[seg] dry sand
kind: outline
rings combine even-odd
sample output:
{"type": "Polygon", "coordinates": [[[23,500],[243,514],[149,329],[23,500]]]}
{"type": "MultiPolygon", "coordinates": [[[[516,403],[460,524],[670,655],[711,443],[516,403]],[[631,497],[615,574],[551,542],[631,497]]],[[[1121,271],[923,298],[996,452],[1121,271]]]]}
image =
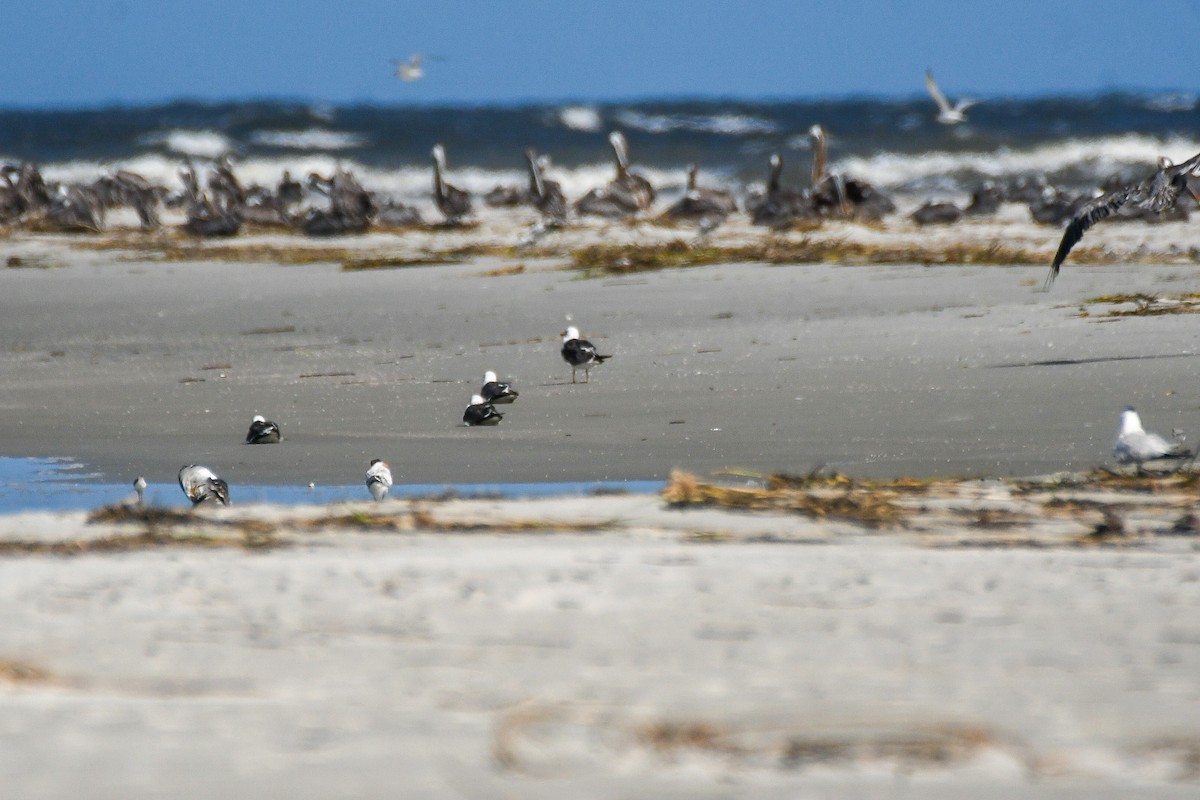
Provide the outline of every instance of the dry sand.
{"type": "MultiPolygon", "coordinates": [[[[1200,774],[1200,553],[1193,538],[1162,535],[1195,499],[1142,493],[1121,499],[1134,536],[1113,541],[1081,540],[1111,497],[1079,497],[1066,518],[1041,508],[998,536],[972,529],[981,508],[1019,502],[988,484],[967,484],[961,496],[915,500],[923,519],[884,531],[790,514],[668,510],[650,496],[426,506],[435,519],[485,527],[465,534],[410,520],[371,534],[355,528],[379,509],[239,509],[186,521],[171,535],[218,538],[211,546],[165,547],[155,538],[128,550],[88,552],[81,539],[127,534],[127,526],[87,525],[80,513],[0,516],[0,542],[61,542],[56,554],[0,553],[0,790],[2,798],[422,797],[1194,798],[1200,774]],[[245,550],[225,518],[289,547],[245,550]],[[305,515],[345,516],[342,524],[313,532],[305,515]]],[[[664,478],[672,467],[806,471],[822,463],[852,475],[1019,475],[1092,467],[1106,459],[1120,407],[1134,403],[1153,428],[1199,431],[1196,327],[1189,314],[1115,318],[1085,299],[1113,293],[1184,294],[1195,291],[1195,266],[1069,267],[1051,294],[1036,293],[1046,267],[725,265],[583,280],[559,259],[525,260],[521,274],[487,275],[521,260],[486,258],[455,265],[344,273],[335,264],[163,263],[136,251],[88,250],[71,238],[9,236],[4,252],[52,269],[0,269],[0,440],[3,456],[73,456],[112,481],[172,482],[181,463],[204,461],[239,483],[358,483],[370,456],[387,457],[400,480],[413,483],[664,478]],[[513,379],[523,394],[497,429],[459,428],[462,409],[486,368],[513,379]],[[574,387],[556,351],[567,317],[614,359],[574,387]],[[254,411],[278,419],[288,440],[266,448],[239,444],[254,411]]],[[[1135,225],[1098,233],[1132,250],[1168,228],[1135,225]]],[[[428,248],[435,235],[354,240],[362,248],[428,248]]],[[[1005,239],[1052,251],[1055,234],[1015,225],[1005,239]]],[[[872,238],[884,233],[852,226],[829,235],[872,238]]],[[[995,229],[968,225],[959,234],[995,240],[995,229]]],[[[913,240],[952,234],[903,230],[913,240]]]]}
{"type": "Polygon", "coordinates": [[[26,798],[400,797],[981,798],[1194,798],[1200,779],[1200,555],[1195,538],[1165,535],[1180,498],[1132,493],[1104,501],[1127,509],[1130,537],[1085,542],[1094,511],[1008,528],[955,525],[963,509],[1019,509],[1057,499],[1096,500],[1096,493],[1053,490],[1018,500],[1002,486],[969,484],[942,497],[921,496],[905,527],[878,530],[789,514],[669,510],[651,496],[291,509],[242,507],[156,528],[187,542],[211,535],[233,544],[84,553],[85,541],[144,530],[140,525],[85,525],[81,514],[28,514],[0,518],[0,541],[74,542],[75,557],[4,554],[0,564],[0,767],[7,796],[26,798]],[[247,523],[258,549],[238,547],[247,523]]]}

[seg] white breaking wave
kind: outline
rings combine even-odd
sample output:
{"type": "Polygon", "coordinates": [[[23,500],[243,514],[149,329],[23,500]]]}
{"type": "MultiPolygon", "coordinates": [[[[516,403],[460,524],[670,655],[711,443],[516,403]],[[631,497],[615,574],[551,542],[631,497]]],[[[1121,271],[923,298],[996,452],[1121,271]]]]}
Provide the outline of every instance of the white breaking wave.
{"type": "Polygon", "coordinates": [[[366,137],[355,133],[315,128],[301,131],[269,130],[255,132],[250,138],[251,143],[263,146],[302,150],[313,150],[336,151],[358,148],[367,143],[366,137]]]}
{"type": "Polygon", "coordinates": [[[205,158],[216,158],[231,151],[232,145],[228,137],[216,131],[177,129],[149,134],[141,138],[142,143],[156,145],[165,145],[168,150],[184,155],[205,158]]]}
{"type": "Polygon", "coordinates": [[[650,114],[629,110],[621,110],[614,117],[623,126],[652,133],[664,133],[676,130],[687,130],[733,136],[741,136],[753,134],[769,134],[778,130],[778,125],[773,122],[757,117],[733,114],[699,115],[666,115],[650,114]]]}
{"type": "Polygon", "coordinates": [[[566,128],[586,132],[596,132],[602,128],[602,119],[598,110],[590,106],[568,106],[559,110],[558,119],[566,128]]]}
{"type": "Polygon", "coordinates": [[[1189,93],[1175,92],[1156,95],[1146,99],[1145,106],[1150,110],[1160,112],[1185,112],[1194,110],[1198,104],[1197,96],[1189,93]]]}
{"type": "Polygon", "coordinates": [[[1095,139],[1072,139],[1023,150],[1004,148],[988,152],[982,151],[953,153],[937,152],[918,154],[881,153],[866,157],[851,157],[837,160],[834,167],[837,171],[862,178],[882,187],[904,187],[941,180],[957,173],[973,173],[992,178],[1036,174],[1051,174],[1068,170],[1082,171],[1100,178],[1127,169],[1142,169],[1148,174],[1154,170],[1159,156],[1166,156],[1179,163],[1200,151],[1200,142],[1178,136],[1165,140],[1145,135],[1129,134],[1095,139]]]}

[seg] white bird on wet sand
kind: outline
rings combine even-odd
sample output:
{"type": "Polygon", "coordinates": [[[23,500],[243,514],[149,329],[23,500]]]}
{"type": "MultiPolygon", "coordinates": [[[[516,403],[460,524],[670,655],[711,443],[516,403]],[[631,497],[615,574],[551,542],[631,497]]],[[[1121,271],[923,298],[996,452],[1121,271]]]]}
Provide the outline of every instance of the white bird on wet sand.
{"type": "Polygon", "coordinates": [[[599,364],[612,357],[611,355],[599,355],[591,342],[579,338],[579,331],[573,325],[561,334],[563,338],[561,352],[562,357],[572,368],[572,384],[576,383],[576,370],[580,367],[585,368],[585,383],[590,382],[590,365],[599,364]]]}
{"type": "Polygon", "coordinates": [[[1113,453],[1119,464],[1135,464],[1140,472],[1145,462],[1161,459],[1189,459],[1193,457],[1192,453],[1184,447],[1182,434],[1176,433],[1173,440],[1169,440],[1156,433],[1145,431],[1137,411],[1131,406],[1125,408],[1121,414],[1119,432],[1113,447],[1113,453]]]}
{"type": "Polygon", "coordinates": [[[253,418],[245,439],[245,443],[250,444],[277,443],[281,440],[281,433],[279,427],[275,422],[267,420],[260,414],[256,414],[253,418]]]}
{"type": "Polygon", "coordinates": [[[373,498],[377,501],[383,500],[388,494],[393,484],[393,478],[388,464],[380,459],[376,458],[371,461],[365,476],[365,483],[373,498]]]}
{"type": "Polygon", "coordinates": [[[136,505],[140,507],[144,505],[144,494],[147,487],[147,480],[142,476],[138,476],[132,484],[136,494],[136,505]]]}
{"type": "Polygon", "coordinates": [[[492,371],[486,371],[480,394],[485,403],[500,404],[512,404],[519,395],[519,392],[506,383],[498,381],[496,373],[492,371]]]}
{"type": "Polygon", "coordinates": [[[968,108],[974,105],[979,101],[962,99],[952,106],[940,89],[933,76],[931,70],[926,70],[925,77],[926,87],[930,95],[938,107],[939,112],[937,118],[938,122],[947,125],[959,124],[966,121],[965,113],[968,108]]]}
{"type": "Polygon", "coordinates": [[[178,477],[179,483],[186,496],[196,506],[205,503],[218,503],[226,506],[230,505],[229,489],[228,484],[207,467],[196,465],[187,465],[180,469],[178,477]]]}
{"type": "Polygon", "coordinates": [[[470,403],[463,415],[463,421],[468,427],[498,425],[504,415],[497,411],[491,403],[484,400],[481,395],[476,394],[472,396],[470,403]]]}

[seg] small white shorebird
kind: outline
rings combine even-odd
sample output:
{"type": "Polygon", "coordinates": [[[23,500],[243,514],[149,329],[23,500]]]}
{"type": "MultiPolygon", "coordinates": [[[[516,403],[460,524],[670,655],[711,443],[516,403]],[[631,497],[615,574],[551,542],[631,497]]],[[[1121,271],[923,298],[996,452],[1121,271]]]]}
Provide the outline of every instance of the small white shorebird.
{"type": "Polygon", "coordinates": [[[393,478],[388,464],[380,459],[376,458],[371,461],[365,476],[365,483],[373,498],[377,501],[382,501],[388,494],[393,484],[393,478]]]}
{"type": "Polygon", "coordinates": [[[180,487],[195,506],[205,503],[216,502],[226,506],[230,505],[229,489],[228,484],[207,467],[198,465],[187,465],[180,469],[178,477],[180,487]]]}
{"type": "Polygon", "coordinates": [[[1117,461],[1122,464],[1135,464],[1140,472],[1145,462],[1161,459],[1190,459],[1194,455],[1184,447],[1182,433],[1176,432],[1172,441],[1157,434],[1145,430],[1138,414],[1132,406],[1124,408],[1121,414],[1119,432],[1113,447],[1113,453],[1117,461]]]}
{"type": "Polygon", "coordinates": [[[138,476],[132,484],[136,494],[136,505],[140,507],[144,505],[144,494],[147,487],[147,480],[142,476],[138,476]]]}
{"type": "Polygon", "coordinates": [[[952,106],[940,89],[930,70],[926,70],[925,77],[926,87],[930,95],[938,107],[939,112],[937,118],[938,122],[947,125],[952,125],[962,123],[966,121],[965,111],[971,106],[976,105],[978,101],[966,99],[962,99],[952,106]]]}

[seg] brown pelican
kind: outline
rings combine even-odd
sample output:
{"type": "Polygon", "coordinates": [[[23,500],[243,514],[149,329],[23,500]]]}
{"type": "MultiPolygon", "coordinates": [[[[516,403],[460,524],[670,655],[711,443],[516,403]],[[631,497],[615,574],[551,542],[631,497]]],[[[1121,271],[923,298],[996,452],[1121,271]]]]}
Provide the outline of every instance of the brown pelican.
{"type": "Polygon", "coordinates": [[[656,198],[655,189],[645,177],[629,170],[628,146],[624,136],[619,130],[609,133],[609,141],[614,153],[616,165],[616,176],[605,187],[591,190],[574,205],[578,213],[617,218],[630,216],[650,207],[656,198]]]}
{"type": "Polygon", "coordinates": [[[253,417],[245,439],[246,444],[277,443],[282,440],[279,426],[274,422],[265,419],[262,415],[257,414],[253,417]]]}
{"type": "Polygon", "coordinates": [[[1118,435],[1114,444],[1113,453],[1118,462],[1124,464],[1135,463],[1140,471],[1145,462],[1160,459],[1191,459],[1194,455],[1183,446],[1182,437],[1178,432],[1172,442],[1158,434],[1144,430],[1139,416],[1131,405],[1122,410],[1118,435]]]}
{"type": "Polygon", "coordinates": [[[480,395],[486,403],[499,404],[512,404],[519,395],[519,392],[506,383],[498,381],[496,373],[492,371],[486,371],[484,378],[484,382],[480,391],[480,395]]]}
{"type": "Polygon", "coordinates": [[[220,478],[209,468],[197,465],[187,465],[180,469],[178,476],[179,485],[194,506],[209,502],[216,502],[226,506],[230,505],[229,488],[226,482],[220,478]]]}
{"type": "Polygon", "coordinates": [[[1131,206],[1157,213],[1172,209],[1185,189],[1200,203],[1200,197],[1188,183],[1188,177],[1200,169],[1200,153],[1176,166],[1169,159],[1159,159],[1159,169],[1151,176],[1136,184],[1106,193],[1085,204],[1076,211],[1067,226],[1053,261],[1044,288],[1048,290],[1053,283],[1066,257],[1091,226],[1112,215],[1125,206],[1131,206]]]}
{"type": "Polygon", "coordinates": [[[472,396],[470,403],[464,412],[463,417],[464,424],[468,426],[485,426],[498,425],[504,415],[497,411],[492,404],[488,402],[480,395],[476,394],[472,396]]]}
{"type": "Polygon", "coordinates": [[[316,236],[355,233],[366,230],[377,211],[373,199],[352,174],[338,166],[332,177],[327,178],[314,172],[308,175],[308,185],[315,191],[329,198],[330,204],[328,209],[310,208],[300,220],[300,226],[306,234],[316,236]]]}
{"type": "Polygon", "coordinates": [[[209,237],[223,237],[236,235],[239,231],[243,221],[240,208],[227,208],[213,203],[206,194],[201,194],[197,201],[189,207],[184,228],[186,232],[194,236],[209,237]]]}
{"type": "Polygon", "coordinates": [[[454,224],[460,222],[463,217],[471,213],[472,209],[471,198],[468,193],[444,181],[444,174],[446,167],[445,152],[442,144],[436,144],[432,150],[432,154],[434,169],[434,197],[437,207],[445,218],[447,223],[454,224]]]}
{"type": "Polygon", "coordinates": [[[599,355],[593,343],[579,338],[579,330],[572,326],[561,334],[562,338],[561,356],[572,368],[572,384],[576,383],[576,370],[580,367],[585,368],[585,383],[590,383],[590,366],[594,364],[600,364],[611,357],[611,355],[599,355]]]}
{"type": "Polygon", "coordinates": [[[716,189],[697,187],[697,179],[698,166],[693,163],[688,165],[686,190],[685,195],[663,213],[663,218],[673,221],[693,220],[700,221],[718,222],[737,210],[736,202],[728,192],[716,189]]]}
{"type": "Polygon", "coordinates": [[[779,229],[788,227],[796,218],[813,215],[810,199],[805,193],[782,188],[781,179],[783,168],[783,160],[781,154],[775,153],[769,158],[770,170],[766,193],[760,197],[747,201],[747,209],[750,213],[753,224],[779,229]]]}
{"type": "Polygon", "coordinates": [[[380,459],[376,458],[371,460],[369,467],[365,475],[365,484],[375,501],[382,501],[388,494],[393,485],[393,478],[388,464],[380,459]]]}
{"type": "Polygon", "coordinates": [[[964,212],[953,203],[940,201],[928,201],[910,215],[911,219],[919,225],[944,224],[952,224],[961,220],[964,212]]]}
{"type": "Polygon", "coordinates": [[[965,112],[969,107],[975,105],[978,101],[962,99],[952,106],[940,89],[933,76],[932,71],[927,69],[925,75],[925,82],[927,90],[938,107],[937,122],[947,125],[959,124],[966,121],[965,112]]]}
{"type": "Polygon", "coordinates": [[[567,203],[559,183],[545,178],[543,172],[543,159],[539,157],[533,148],[527,148],[525,152],[530,181],[529,192],[533,205],[549,222],[559,224],[565,220],[568,212],[567,203]]]}
{"type": "Polygon", "coordinates": [[[986,181],[972,193],[968,206],[964,210],[964,216],[984,216],[993,214],[997,212],[1006,199],[1003,190],[991,181],[986,181]]]}
{"type": "Polygon", "coordinates": [[[877,221],[886,214],[895,211],[894,203],[869,183],[852,177],[830,172],[827,167],[827,155],[828,149],[826,133],[822,125],[817,124],[808,129],[812,144],[813,156],[810,195],[813,206],[819,215],[839,218],[857,218],[877,221]]]}

